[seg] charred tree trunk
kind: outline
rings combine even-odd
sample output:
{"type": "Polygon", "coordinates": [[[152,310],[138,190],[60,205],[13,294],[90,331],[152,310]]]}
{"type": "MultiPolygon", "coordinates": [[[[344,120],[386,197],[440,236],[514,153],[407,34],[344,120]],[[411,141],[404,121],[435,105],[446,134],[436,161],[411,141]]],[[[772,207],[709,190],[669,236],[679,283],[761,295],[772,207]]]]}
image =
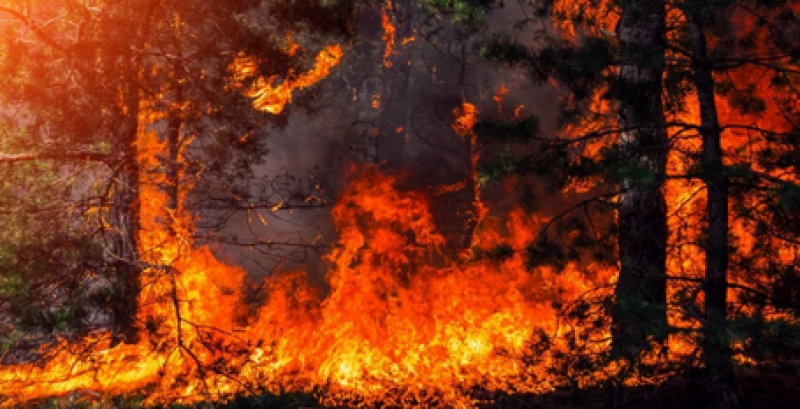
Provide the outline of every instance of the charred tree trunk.
{"type": "MultiPolygon", "coordinates": [[[[167,177],[166,184],[163,188],[167,190],[167,196],[168,200],[167,205],[168,210],[173,211],[178,210],[180,199],[180,151],[182,140],[183,119],[180,110],[184,101],[183,88],[179,81],[174,81],[172,88],[174,93],[173,98],[172,105],[169,109],[167,121],[167,144],[166,175],[167,177]]],[[[173,75],[177,78],[180,74],[181,68],[179,63],[175,62],[172,67],[173,75]]],[[[169,229],[173,228],[170,224],[169,229]]]]}
{"type": "MultiPolygon", "coordinates": [[[[478,155],[477,136],[471,131],[465,136],[466,146],[465,164],[468,173],[465,175],[466,185],[465,190],[468,191],[470,208],[466,225],[465,237],[461,246],[463,250],[467,250],[471,249],[474,243],[474,236],[483,216],[483,211],[477,177],[477,161],[478,155]]],[[[467,61],[467,38],[463,38],[462,43],[460,57],[460,63],[458,79],[458,86],[461,92],[462,109],[466,109],[465,105],[468,101],[466,89],[467,73],[468,66],[467,61]]]]}
{"type": "Polygon", "coordinates": [[[706,213],[708,220],[708,240],[706,248],[706,270],[704,284],[705,305],[704,342],[703,346],[705,365],[710,379],[715,407],[722,409],[736,407],[737,397],[731,359],[731,349],[726,337],[727,273],[729,253],[728,242],[728,181],[725,175],[721,142],[721,132],[715,100],[714,83],[711,65],[708,56],[707,44],[701,18],[696,10],[688,10],[686,14],[689,27],[689,43],[692,56],[693,79],[696,89],[701,121],[700,128],[702,139],[702,164],[703,180],[706,184],[708,193],[706,213]]]}
{"type": "Polygon", "coordinates": [[[166,184],[163,188],[167,190],[167,196],[168,200],[166,206],[169,211],[177,211],[180,203],[180,153],[182,122],[180,116],[176,113],[170,113],[168,120],[167,140],[168,156],[166,165],[167,169],[166,173],[167,177],[166,184]]]}
{"type": "Polygon", "coordinates": [[[411,67],[410,60],[410,50],[402,45],[402,40],[412,34],[412,23],[413,13],[411,1],[406,0],[394,1],[393,9],[385,11],[398,22],[395,35],[395,55],[389,56],[388,61],[389,65],[383,66],[382,77],[383,85],[381,95],[383,102],[379,119],[377,143],[377,160],[387,172],[396,173],[401,170],[406,142],[409,91],[411,67]]]}
{"type": "Polygon", "coordinates": [[[668,325],[666,311],[666,249],[668,232],[666,200],[661,188],[665,179],[668,144],[662,100],[662,76],[665,68],[665,4],[659,1],[647,2],[626,2],[617,29],[620,46],[621,65],[618,74],[617,104],[620,130],[619,145],[623,166],[633,170],[625,173],[620,182],[622,192],[619,199],[619,254],[621,267],[615,292],[616,300],[612,314],[612,348],[616,356],[633,358],[653,340],[663,343],[666,339],[668,325]]]}
{"type": "Polygon", "coordinates": [[[137,243],[140,221],[139,195],[140,171],[137,159],[137,138],[139,131],[139,102],[138,73],[133,57],[127,59],[128,66],[124,73],[126,82],[124,93],[124,104],[127,110],[127,114],[116,151],[120,153],[121,167],[117,178],[113,201],[114,222],[116,231],[113,236],[110,249],[116,274],[116,285],[119,298],[112,303],[111,308],[114,342],[135,343],[139,337],[135,320],[137,309],[140,270],[137,243]]]}

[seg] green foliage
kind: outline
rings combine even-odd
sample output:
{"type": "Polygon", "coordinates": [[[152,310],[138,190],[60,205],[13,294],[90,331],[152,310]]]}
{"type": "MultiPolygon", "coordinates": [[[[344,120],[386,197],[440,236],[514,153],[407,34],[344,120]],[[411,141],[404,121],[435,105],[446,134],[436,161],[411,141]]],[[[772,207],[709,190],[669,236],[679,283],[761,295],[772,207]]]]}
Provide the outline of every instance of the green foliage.
{"type": "Polygon", "coordinates": [[[561,188],[567,183],[569,166],[570,152],[569,147],[565,144],[555,141],[552,143],[546,143],[539,146],[535,154],[525,156],[517,160],[515,168],[519,175],[537,175],[545,185],[548,192],[553,192],[561,188]]]}
{"type": "Polygon", "coordinates": [[[741,314],[730,320],[728,329],[744,354],[757,360],[761,365],[774,367],[779,370],[794,373],[800,372],[800,326],[796,319],[768,319],[764,315],[757,313],[752,315],[741,314]]]}
{"type": "Polygon", "coordinates": [[[541,51],[539,59],[539,71],[550,72],[563,85],[569,87],[574,97],[580,100],[591,97],[593,91],[606,84],[606,72],[612,64],[614,56],[614,50],[609,40],[601,37],[589,37],[577,48],[552,46],[541,51]]]}
{"type": "Polygon", "coordinates": [[[11,241],[0,239],[0,293],[10,304],[6,312],[15,323],[15,330],[24,332],[44,330],[53,334],[70,334],[91,323],[83,321],[89,317],[92,309],[103,310],[102,305],[109,300],[104,297],[94,300],[90,299],[91,290],[85,285],[85,280],[92,276],[101,276],[110,272],[104,269],[105,263],[98,245],[85,237],[55,232],[46,237],[30,236],[21,241],[16,239],[11,241]]]}
{"type": "MultiPolygon", "coordinates": [[[[512,67],[525,66],[530,63],[533,57],[528,48],[523,45],[518,43],[507,37],[495,36],[482,47],[481,52],[481,56],[486,59],[508,67],[512,67]]],[[[536,75],[534,78],[543,78],[536,75]]]]}
{"type": "Polygon", "coordinates": [[[486,24],[487,12],[496,7],[502,7],[502,1],[492,0],[424,0],[423,2],[426,7],[426,11],[430,14],[449,15],[455,23],[462,27],[472,30],[478,30],[486,24]]]}
{"type": "Polygon", "coordinates": [[[499,142],[520,143],[529,143],[539,137],[540,133],[539,119],[533,115],[528,117],[512,120],[488,120],[482,119],[477,122],[473,129],[475,133],[479,138],[488,142],[495,141],[499,142]]]}
{"type": "Polygon", "coordinates": [[[478,172],[478,179],[481,186],[486,186],[497,183],[504,179],[506,177],[517,174],[517,170],[514,155],[510,150],[506,149],[497,154],[492,156],[489,160],[481,163],[478,172]]]}
{"type": "Polygon", "coordinates": [[[496,36],[482,48],[481,54],[484,58],[509,67],[524,67],[529,70],[531,78],[542,83],[553,80],[570,90],[571,97],[578,101],[583,101],[591,97],[596,90],[609,83],[609,68],[613,65],[614,53],[614,46],[608,39],[601,37],[589,37],[576,46],[565,44],[553,39],[547,40],[544,46],[535,50],[520,44],[508,37],[496,36]]]}
{"type": "Polygon", "coordinates": [[[638,186],[652,186],[661,182],[656,174],[644,164],[628,160],[624,161],[619,160],[617,161],[612,161],[609,171],[609,175],[616,180],[626,180],[638,186]]]}
{"type": "Polygon", "coordinates": [[[578,100],[583,100],[590,97],[593,91],[608,83],[607,73],[613,62],[614,54],[614,47],[608,39],[600,37],[589,37],[577,46],[567,45],[551,38],[541,48],[534,50],[518,43],[509,37],[496,36],[482,48],[481,55],[488,60],[510,67],[524,67],[528,69],[532,79],[543,83],[552,80],[556,81],[569,89],[572,96],[578,100]]]}
{"type": "MultiPolygon", "coordinates": [[[[13,328],[3,334],[2,341],[8,347],[37,331],[44,331],[53,335],[71,335],[82,330],[88,324],[85,320],[93,309],[104,310],[101,299],[91,300],[85,280],[90,277],[104,277],[108,272],[100,242],[88,232],[97,226],[94,221],[74,217],[86,210],[83,198],[97,193],[93,188],[81,187],[77,179],[65,176],[79,169],[85,172],[99,171],[91,166],[64,165],[50,160],[0,164],[5,176],[0,182],[0,241],[0,297],[7,301],[2,312],[8,317],[13,328]]],[[[26,129],[7,122],[3,129],[4,136],[0,140],[0,153],[13,154],[35,148],[26,129]]]]}
{"type": "Polygon", "coordinates": [[[638,352],[647,350],[652,347],[656,346],[653,341],[657,340],[666,339],[672,328],[664,324],[663,320],[657,318],[664,314],[665,305],[655,304],[642,297],[633,296],[625,298],[616,297],[613,307],[617,315],[625,317],[626,330],[622,331],[626,338],[624,345],[637,353],[632,356],[624,351],[613,351],[622,357],[633,359],[639,357],[638,352]]]}

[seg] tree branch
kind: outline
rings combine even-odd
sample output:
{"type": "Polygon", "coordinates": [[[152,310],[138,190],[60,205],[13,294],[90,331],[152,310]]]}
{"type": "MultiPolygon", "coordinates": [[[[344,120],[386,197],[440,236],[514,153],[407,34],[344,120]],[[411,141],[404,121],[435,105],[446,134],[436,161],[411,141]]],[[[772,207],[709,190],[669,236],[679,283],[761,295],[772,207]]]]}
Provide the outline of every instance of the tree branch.
{"type": "Polygon", "coordinates": [[[10,154],[0,153],[0,164],[5,163],[27,162],[45,160],[85,161],[92,161],[101,162],[107,164],[111,162],[112,157],[111,155],[92,152],[44,152],[40,153],[10,154]]]}
{"type": "Polygon", "coordinates": [[[10,15],[22,23],[32,31],[38,37],[44,42],[50,46],[58,50],[66,53],[70,53],[70,50],[57,42],[45,33],[41,28],[37,26],[25,15],[11,8],[0,6],[0,13],[5,13],[10,15]]]}

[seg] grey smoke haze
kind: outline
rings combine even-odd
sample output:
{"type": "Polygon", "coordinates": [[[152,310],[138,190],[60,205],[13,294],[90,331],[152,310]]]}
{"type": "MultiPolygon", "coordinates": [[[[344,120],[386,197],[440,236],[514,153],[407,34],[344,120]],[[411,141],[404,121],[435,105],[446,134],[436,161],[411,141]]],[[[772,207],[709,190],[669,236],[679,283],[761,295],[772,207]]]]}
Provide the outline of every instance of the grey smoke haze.
{"type": "MultiPolygon", "coordinates": [[[[404,124],[407,142],[403,154],[403,169],[410,187],[423,188],[456,182],[466,176],[465,142],[452,131],[453,110],[461,105],[464,96],[479,107],[482,117],[510,119],[516,107],[525,104],[521,114],[532,114],[540,117],[544,133],[554,133],[558,97],[554,89],[534,84],[523,69],[504,69],[482,60],[477,54],[478,46],[494,32],[513,36],[520,42],[527,43],[524,32],[511,28],[521,14],[514,4],[491,15],[489,25],[494,31],[463,42],[459,39],[451,26],[438,35],[439,44],[430,44],[419,35],[409,50],[411,69],[404,124]],[[501,83],[507,86],[502,113],[493,98],[501,83]]],[[[267,141],[269,151],[263,164],[253,169],[256,179],[266,180],[285,179],[288,189],[302,185],[319,183],[328,205],[332,205],[346,179],[348,166],[376,162],[375,138],[371,130],[377,126],[382,111],[373,107],[373,96],[381,92],[382,48],[380,25],[366,17],[361,32],[363,38],[345,49],[345,58],[329,77],[316,87],[316,111],[311,113],[289,108],[288,125],[283,129],[271,129],[267,141]]],[[[257,215],[241,213],[231,221],[224,233],[240,236],[244,242],[254,239],[303,244],[321,243],[320,251],[304,248],[274,250],[223,245],[219,252],[223,257],[244,267],[255,278],[299,268],[308,270],[312,282],[323,286],[326,267],[321,254],[327,246],[335,244],[335,234],[327,208],[276,212],[260,211],[266,226],[257,215]]],[[[457,194],[434,200],[434,212],[441,214],[437,219],[444,232],[458,230],[459,219],[453,215],[464,206],[465,196],[457,194]]],[[[513,201],[491,190],[485,197],[504,213],[513,201]]]]}

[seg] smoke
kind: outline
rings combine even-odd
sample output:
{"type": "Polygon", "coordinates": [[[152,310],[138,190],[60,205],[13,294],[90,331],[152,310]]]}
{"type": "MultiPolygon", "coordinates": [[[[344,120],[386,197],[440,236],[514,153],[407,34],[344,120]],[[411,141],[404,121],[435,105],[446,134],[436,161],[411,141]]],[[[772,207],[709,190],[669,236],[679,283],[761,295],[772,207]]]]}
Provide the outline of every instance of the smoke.
{"type": "MultiPolygon", "coordinates": [[[[297,195],[307,195],[323,207],[310,209],[299,206],[273,211],[266,209],[238,212],[219,234],[239,243],[220,245],[218,253],[224,260],[243,266],[255,280],[300,268],[308,272],[311,282],[323,288],[326,269],[324,255],[337,242],[329,211],[346,184],[350,169],[381,164],[380,135],[386,116],[392,116],[395,129],[404,139],[401,170],[404,190],[423,190],[431,199],[431,207],[438,225],[455,247],[462,243],[471,200],[467,189],[455,189],[447,193],[436,193],[470,176],[468,144],[453,131],[454,112],[465,100],[478,106],[481,119],[510,119],[516,114],[535,115],[541,119],[543,134],[554,135],[558,96],[553,88],[532,83],[527,70],[502,68],[482,59],[478,51],[497,31],[467,34],[446,20],[426,26],[418,15],[409,32],[398,29],[393,68],[386,67],[381,16],[376,10],[364,10],[359,17],[358,34],[354,42],[344,48],[344,59],[323,82],[309,91],[300,91],[301,97],[312,101],[306,108],[291,106],[284,112],[286,127],[267,129],[267,153],[263,164],[253,167],[253,190],[265,187],[273,193],[273,202],[299,203],[297,195]],[[406,89],[398,90],[396,77],[402,63],[410,66],[406,89]],[[495,97],[501,86],[507,88],[500,105],[495,97]],[[261,243],[251,247],[242,243],[261,243]]],[[[500,33],[524,42],[523,31],[511,29],[520,15],[515,6],[509,6],[487,16],[489,27],[500,27],[500,33]]],[[[507,190],[499,186],[485,186],[487,193],[484,198],[499,216],[507,215],[514,205],[507,190]]],[[[484,144],[481,149],[487,156],[501,147],[484,144]]],[[[553,206],[564,206],[554,201],[553,206]]]]}

